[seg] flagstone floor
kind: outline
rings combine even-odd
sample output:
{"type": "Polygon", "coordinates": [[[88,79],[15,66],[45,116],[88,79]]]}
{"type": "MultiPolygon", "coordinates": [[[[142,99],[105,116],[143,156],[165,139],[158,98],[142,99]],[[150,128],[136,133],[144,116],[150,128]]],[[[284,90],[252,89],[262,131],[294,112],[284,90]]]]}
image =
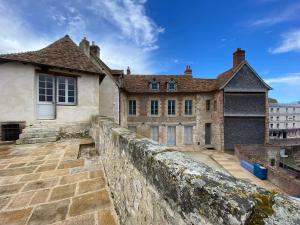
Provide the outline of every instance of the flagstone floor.
{"type": "Polygon", "coordinates": [[[85,140],[69,140],[61,142],[29,145],[8,145],[0,146],[0,225],[21,225],[25,224],[34,225],[56,224],[79,225],[118,225],[118,220],[113,205],[106,179],[105,173],[99,157],[93,158],[92,160],[82,159],[77,159],[79,144],[85,140]]]}

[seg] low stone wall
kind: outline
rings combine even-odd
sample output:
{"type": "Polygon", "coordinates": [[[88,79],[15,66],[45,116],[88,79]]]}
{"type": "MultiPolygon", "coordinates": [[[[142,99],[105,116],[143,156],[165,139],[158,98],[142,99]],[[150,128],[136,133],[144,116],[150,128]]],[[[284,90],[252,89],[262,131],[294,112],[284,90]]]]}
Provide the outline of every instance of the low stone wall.
{"type": "Polygon", "coordinates": [[[280,146],[262,145],[235,145],[235,155],[241,160],[247,160],[253,163],[259,163],[265,166],[268,170],[268,180],[282,189],[286,193],[292,196],[299,197],[300,195],[300,181],[293,176],[289,174],[281,168],[279,167],[280,157],[279,153],[280,151],[280,146]],[[275,159],[275,166],[270,166],[270,159],[275,159]]]}
{"type": "Polygon", "coordinates": [[[93,117],[90,135],[94,138],[96,147],[100,154],[106,171],[109,185],[113,196],[114,202],[121,224],[139,225],[144,224],[174,224],[178,225],[185,224],[226,224],[230,225],[245,224],[300,224],[300,205],[286,197],[275,193],[271,193],[265,190],[241,180],[236,179],[216,171],[202,163],[195,161],[179,152],[173,151],[164,146],[152,142],[148,139],[138,136],[126,129],[120,127],[108,119],[101,117],[93,117]]]}

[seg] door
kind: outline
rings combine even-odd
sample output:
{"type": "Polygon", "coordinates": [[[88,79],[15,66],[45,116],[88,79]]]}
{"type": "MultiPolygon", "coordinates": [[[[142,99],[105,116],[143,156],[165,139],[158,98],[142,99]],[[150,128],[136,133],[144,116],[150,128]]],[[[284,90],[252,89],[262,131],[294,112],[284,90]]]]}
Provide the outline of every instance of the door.
{"type": "Polygon", "coordinates": [[[38,83],[37,87],[38,91],[37,106],[37,113],[38,119],[47,120],[55,119],[55,81],[54,76],[45,74],[39,74],[38,77],[38,83]]]}
{"type": "Polygon", "coordinates": [[[171,146],[175,146],[176,144],[176,126],[168,126],[167,135],[167,144],[171,146]]]}
{"type": "Polygon", "coordinates": [[[211,125],[210,123],[206,123],[205,126],[205,145],[210,145],[211,143],[211,125]]]}
{"type": "Polygon", "coordinates": [[[151,126],[151,139],[157,142],[159,142],[159,126],[151,126]]]}
{"type": "Polygon", "coordinates": [[[193,126],[184,126],[184,144],[193,144],[193,126]]]}

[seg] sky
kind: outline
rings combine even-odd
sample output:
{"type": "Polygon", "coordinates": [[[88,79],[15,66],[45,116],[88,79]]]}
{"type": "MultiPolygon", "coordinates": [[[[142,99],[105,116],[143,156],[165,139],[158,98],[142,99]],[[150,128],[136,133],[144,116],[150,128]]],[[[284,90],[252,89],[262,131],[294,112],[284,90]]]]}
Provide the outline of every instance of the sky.
{"type": "Polygon", "coordinates": [[[213,78],[232,67],[232,53],[238,48],[246,49],[246,59],[256,71],[273,89],[268,95],[284,103],[300,101],[300,0],[177,0],[63,0],[0,0],[0,53],[20,52],[40,49],[60,38],[67,34],[78,44],[83,37],[87,37],[89,41],[94,41],[101,47],[101,57],[112,69],[126,69],[129,65],[133,74],[182,74],[186,65],[191,65],[194,77],[205,78],[213,78]]]}

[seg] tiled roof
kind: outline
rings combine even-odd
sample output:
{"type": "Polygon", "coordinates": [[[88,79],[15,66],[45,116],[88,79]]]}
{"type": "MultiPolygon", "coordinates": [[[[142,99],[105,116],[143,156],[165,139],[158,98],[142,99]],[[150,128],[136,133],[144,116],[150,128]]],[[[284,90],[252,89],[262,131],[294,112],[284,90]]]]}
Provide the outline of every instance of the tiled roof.
{"type": "Polygon", "coordinates": [[[40,50],[36,51],[21,53],[8,54],[4,55],[0,55],[0,61],[14,61],[26,63],[30,63],[35,65],[44,66],[51,66],[56,68],[63,69],[73,70],[79,72],[96,74],[100,74],[100,71],[93,63],[83,52],[72,40],[67,34],[66,36],[60,39],[46,47],[40,50]]]}
{"type": "Polygon", "coordinates": [[[233,74],[232,70],[231,70],[219,75],[218,79],[207,79],[193,78],[189,76],[185,75],[128,75],[124,76],[123,84],[123,88],[128,92],[133,93],[153,93],[148,84],[154,79],[160,84],[159,92],[168,92],[167,87],[167,83],[173,78],[176,82],[176,92],[210,92],[219,89],[233,74]]]}

